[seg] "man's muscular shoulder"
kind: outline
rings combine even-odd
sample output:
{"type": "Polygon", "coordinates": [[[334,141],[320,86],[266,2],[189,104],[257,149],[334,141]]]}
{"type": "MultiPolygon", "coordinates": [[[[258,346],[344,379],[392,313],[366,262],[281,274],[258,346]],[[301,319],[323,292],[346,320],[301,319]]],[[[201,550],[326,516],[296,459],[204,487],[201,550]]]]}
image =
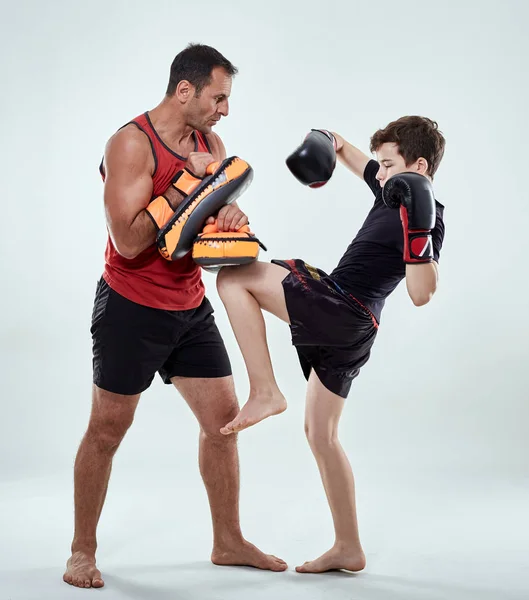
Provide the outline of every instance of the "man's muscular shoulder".
{"type": "Polygon", "coordinates": [[[106,145],[104,161],[107,169],[112,167],[117,168],[123,167],[136,170],[137,169],[154,173],[155,164],[150,143],[146,134],[140,130],[133,124],[129,124],[116,132],[108,141],[106,145]]]}
{"type": "Polygon", "coordinates": [[[219,135],[213,132],[210,133],[205,136],[211,149],[211,153],[216,160],[224,160],[226,157],[226,150],[222,141],[219,135]]]}

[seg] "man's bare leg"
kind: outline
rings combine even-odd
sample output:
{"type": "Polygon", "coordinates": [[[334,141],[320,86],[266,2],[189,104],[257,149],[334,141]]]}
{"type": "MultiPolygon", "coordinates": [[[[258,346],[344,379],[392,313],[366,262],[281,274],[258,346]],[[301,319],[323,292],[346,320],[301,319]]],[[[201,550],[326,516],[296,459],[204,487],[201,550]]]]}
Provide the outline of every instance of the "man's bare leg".
{"type": "Polygon", "coordinates": [[[106,495],[111,470],[112,460],[126,432],[132,423],[140,395],[129,396],[115,394],[102,390],[94,385],[93,390],[92,409],[89,424],[77,453],[74,470],[75,530],[71,548],[72,554],[67,563],[67,569],[63,576],[65,582],[78,587],[103,587],[104,583],[100,572],[96,567],[95,553],[97,548],[96,531],[106,495]]]}
{"type": "Polygon", "coordinates": [[[217,275],[217,288],[227,313],[247,368],[250,385],[250,397],[238,415],[220,430],[225,435],[240,431],[257,423],[266,418],[283,412],[288,405],[278,386],[274,375],[266,337],[266,328],[261,308],[288,323],[289,319],[281,281],[288,275],[288,270],[279,265],[257,262],[247,266],[224,268],[217,275]]]}
{"type": "Polygon", "coordinates": [[[332,548],[316,560],[307,562],[295,569],[301,573],[320,573],[325,571],[341,569],[360,572],[365,566],[366,561],[359,537],[356,509],[354,476],[348,459],[338,439],[338,425],[344,404],[344,399],[326,389],[312,370],[308,383],[306,407],[305,430],[312,451],[316,459],[329,504],[332,514],[335,530],[335,542],[332,548]]]}
{"type": "Polygon", "coordinates": [[[220,378],[172,378],[173,383],[188,403],[200,425],[199,465],[201,474],[208,494],[213,526],[213,548],[211,556],[212,562],[217,565],[229,565],[252,566],[257,568],[275,571],[285,571],[288,565],[282,560],[272,555],[267,555],[245,540],[241,531],[239,517],[239,465],[236,434],[227,437],[219,433],[220,427],[234,417],[239,410],[232,377],[220,378]]]}

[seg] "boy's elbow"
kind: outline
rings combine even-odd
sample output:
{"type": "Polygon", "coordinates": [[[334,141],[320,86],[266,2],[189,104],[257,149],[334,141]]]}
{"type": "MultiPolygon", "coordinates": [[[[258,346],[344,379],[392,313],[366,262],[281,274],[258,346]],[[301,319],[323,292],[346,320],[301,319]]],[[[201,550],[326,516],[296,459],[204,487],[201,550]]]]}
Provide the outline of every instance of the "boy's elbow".
{"type": "Polygon", "coordinates": [[[410,294],[411,299],[414,305],[418,307],[423,306],[429,303],[434,295],[436,290],[434,289],[416,291],[416,292],[410,294]]]}
{"type": "Polygon", "coordinates": [[[438,273],[435,262],[432,270],[430,265],[425,266],[421,265],[417,268],[411,268],[409,274],[407,271],[407,286],[409,295],[414,305],[418,307],[423,306],[429,303],[437,290],[438,277],[438,273]]]}
{"type": "Polygon", "coordinates": [[[420,307],[426,305],[431,299],[433,295],[434,294],[423,294],[419,295],[415,295],[411,297],[413,303],[416,307],[420,307]]]}

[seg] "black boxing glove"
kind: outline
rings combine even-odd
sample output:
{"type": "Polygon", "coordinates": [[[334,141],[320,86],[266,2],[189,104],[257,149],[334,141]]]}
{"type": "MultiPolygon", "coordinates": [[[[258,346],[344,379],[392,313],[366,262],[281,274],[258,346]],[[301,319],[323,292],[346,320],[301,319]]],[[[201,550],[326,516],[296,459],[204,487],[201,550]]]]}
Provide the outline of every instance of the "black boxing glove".
{"type": "Polygon", "coordinates": [[[436,215],[434,192],[430,182],[426,177],[417,173],[405,172],[393,176],[387,180],[383,188],[383,199],[386,205],[391,208],[399,208],[404,236],[404,246],[403,259],[405,263],[410,264],[430,263],[433,259],[433,249],[431,231],[435,227],[436,215]]]}
{"type": "Polygon", "coordinates": [[[302,184],[307,185],[312,188],[316,188],[325,185],[331,177],[336,165],[336,141],[332,133],[325,130],[312,129],[303,142],[294,152],[287,157],[286,162],[287,166],[291,172],[302,184]]]}

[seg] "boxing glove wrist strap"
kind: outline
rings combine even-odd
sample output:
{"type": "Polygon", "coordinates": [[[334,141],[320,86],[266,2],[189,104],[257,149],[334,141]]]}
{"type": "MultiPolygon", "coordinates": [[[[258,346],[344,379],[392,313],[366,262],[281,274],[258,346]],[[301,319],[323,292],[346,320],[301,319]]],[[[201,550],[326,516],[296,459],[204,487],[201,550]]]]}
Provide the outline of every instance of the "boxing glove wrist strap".
{"type": "Polygon", "coordinates": [[[403,227],[404,241],[403,259],[406,264],[413,264],[430,263],[433,259],[433,247],[431,234],[431,230],[426,229],[422,230],[410,230],[408,226],[408,214],[405,206],[400,206],[400,215],[403,227]]]}

